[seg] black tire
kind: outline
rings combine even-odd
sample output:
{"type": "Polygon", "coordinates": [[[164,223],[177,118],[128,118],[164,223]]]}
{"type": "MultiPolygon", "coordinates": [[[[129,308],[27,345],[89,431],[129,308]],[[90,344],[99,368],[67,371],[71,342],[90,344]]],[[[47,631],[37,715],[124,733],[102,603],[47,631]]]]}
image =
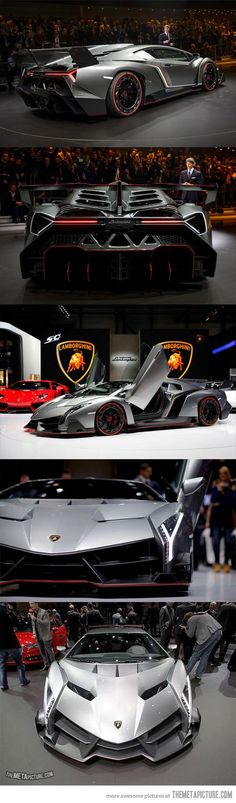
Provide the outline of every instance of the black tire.
{"type": "Polygon", "coordinates": [[[141,81],[135,73],[128,71],[124,71],[117,74],[110,85],[107,96],[107,110],[110,115],[120,117],[127,117],[131,116],[137,112],[142,104],[143,96],[143,89],[141,81]]]}
{"type": "Polygon", "coordinates": [[[122,406],[115,402],[105,402],[97,411],[95,418],[95,429],[97,434],[107,436],[120,434],[124,430],[126,423],[126,416],[122,406]]]}
{"type": "Polygon", "coordinates": [[[214,62],[209,60],[204,64],[202,71],[202,86],[203,90],[208,92],[213,91],[216,89],[218,82],[218,73],[217,68],[214,63],[214,62]]]}
{"type": "Polygon", "coordinates": [[[218,420],[220,416],[220,408],[219,403],[215,397],[211,396],[206,396],[200,401],[198,409],[198,418],[200,426],[211,426],[215,424],[218,420]]]}

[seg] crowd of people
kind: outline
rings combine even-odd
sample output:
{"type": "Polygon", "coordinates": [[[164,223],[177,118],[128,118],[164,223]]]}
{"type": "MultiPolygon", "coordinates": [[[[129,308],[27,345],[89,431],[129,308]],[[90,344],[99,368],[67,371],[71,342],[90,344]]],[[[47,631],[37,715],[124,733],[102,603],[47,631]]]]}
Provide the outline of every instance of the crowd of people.
{"type": "MultiPolygon", "coordinates": [[[[200,683],[208,664],[214,667],[223,663],[230,646],[235,645],[236,623],[236,604],[232,602],[228,603],[183,603],[175,604],[169,601],[165,604],[161,603],[109,605],[90,602],[80,606],[75,603],[70,603],[68,609],[62,604],[56,609],[45,608],[37,602],[31,602],[28,607],[28,612],[22,613],[11,604],[0,603],[0,688],[4,691],[9,688],[7,674],[9,658],[16,665],[20,684],[25,687],[30,681],[26,674],[17,634],[26,624],[34,634],[43,660],[43,671],[47,671],[55,657],[52,639],[52,627],[60,627],[62,623],[67,627],[67,644],[70,648],[87,632],[92,628],[102,626],[140,626],[158,640],[165,650],[171,649],[176,659],[180,658],[185,662],[188,675],[197,666],[195,680],[200,683]]],[[[236,652],[235,648],[229,659],[228,667],[230,671],[236,671],[236,652]]]]}
{"type": "MultiPolygon", "coordinates": [[[[40,16],[36,17],[13,16],[0,18],[0,53],[3,61],[9,58],[13,52],[25,48],[59,47],[77,45],[86,45],[123,42],[159,44],[164,25],[166,21],[166,11],[158,8],[158,18],[146,18],[142,13],[142,20],[134,17],[122,17],[122,9],[119,15],[111,18],[107,16],[79,17],[74,16],[64,19],[52,16],[46,19],[40,16]]],[[[172,12],[168,18],[171,32],[171,40],[176,47],[216,58],[227,56],[236,57],[236,52],[234,31],[235,29],[235,15],[233,11],[223,9],[206,12],[203,16],[200,10],[184,9],[184,12],[172,12]]]]}
{"type": "MultiPolygon", "coordinates": [[[[57,148],[30,148],[28,149],[3,149],[0,160],[0,215],[11,215],[13,222],[23,221],[27,212],[20,195],[20,184],[59,184],[75,182],[107,184],[119,179],[127,183],[154,184],[178,184],[188,156],[186,149],[121,149],[57,148]]],[[[204,185],[214,184],[218,187],[215,209],[219,211],[236,205],[236,150],[214,148],[205,150],[194,151],[195,168],[200,172],[204,185]]],[[[39,201],[43,202],[46,197],[42,194],[39,201]]],[[[181,196],[178,190],[177,197],[181,196]]]]}

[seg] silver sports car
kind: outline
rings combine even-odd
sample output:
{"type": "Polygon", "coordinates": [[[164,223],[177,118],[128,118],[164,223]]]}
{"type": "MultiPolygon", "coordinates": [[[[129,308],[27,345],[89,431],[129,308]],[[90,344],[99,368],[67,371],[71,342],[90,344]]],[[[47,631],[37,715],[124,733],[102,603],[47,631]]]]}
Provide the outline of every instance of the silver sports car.
{"type": "Polygon", "coordinates": [[[212,245],[211,220],[208,209],[215,203],[216,188],[203,188],[197,184],[187,193],[185,185],[129,185],[124,182],[116,181],[109,185],[25,185],[21,185],[21,200],[29,207],[24,246],[20,256],[21,269],[23,278],[42,278],[49,284],[100,290],[111,286],[114,291],[128,285],[136,289],[147,290],[180,283],[191,284],[208,276],[214,277],[217,255],[212,245]],[[171,189],[178,190],[178,199],[171,197],[171,189]],[[44,197],[44,203],[38,203],[38,196],[44,197]]]}
{"type": "Polygon", "coordinates": [[[35,411],[25,428],[29,431],[41,434],[57,433],[63,435],[78,434],[83,435],[91,433],[106,436],[117,435],[125,431],[129,431],[194,425],[211,426],[219,420],[226,419],[231,409],[223,389],[213,388],[208,390],[195,380],[168,380],[169,366],[162,344],[156,344],[151,350],[139,371],[133,383],[104,382],[83,391],[79,391],[73,395],[67,394],[57,400],[42,405],[39,410],[35,411]]]}
{"type": "MultiPolygon", "coordinates": [[[[24,71],[18,90],[27,105],[32,108],[57,113],[71,112],[78,117],[82,114],[89,116],[110,114],[119,117],[128,117],[135,113],[142,107],[173,97],[201,89],[209,92],[215,90],[224,80],[223,74],[217,67],[212,59],[171,47],[159,45],[110,44],[88,47],[77,47],[59,50],[31,50],[31,66],[24,71]]],[[[24,53],[17,56],[24,65],[24,53]]],[[[29,53],[27,55],[25,64],[29,64],[29,53]]]]}
{"type": "Polygon", "coordinates": [[[125,588],[130,591],[130,587],[134,586],[136,594],[147,585],[148,592],[157,593],[159,589],[180,588],[183,593],[188,592],[192,571],[193,536],[200,508],[209,484],[212,470],[211,461],[205,460],[173,461],[172,476],[168,478],[158,477],[158,491],[139,481],[92,478],[69,480],[41,480],[24,483],[0,492],[0,529],[1,561],[0,590],[4,593],[13,587],[16,593],[30,593],[38,587],[40,591],[55,595],[101,592],[111,594],[125,588]]]}
{"type": "Polygon", "coordinates": [[[199,729],[201,720],[199,710],[193,707],[190,682],[182,660],[175,661],[151,635],[137,627],[120,626],[92,629],[78,641],[60,661],[51,665],[45,684],[43,708],[36,713],[36,728],[44,744],[68,758],[84,763],[94,757],[116,760],[132,759],[141,756],[155,763],[190,746],[199,729]]]}

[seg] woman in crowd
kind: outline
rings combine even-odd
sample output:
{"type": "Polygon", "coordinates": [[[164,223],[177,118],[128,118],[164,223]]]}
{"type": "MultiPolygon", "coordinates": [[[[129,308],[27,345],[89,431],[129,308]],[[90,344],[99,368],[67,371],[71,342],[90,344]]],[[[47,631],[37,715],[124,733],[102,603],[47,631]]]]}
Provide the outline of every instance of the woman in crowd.
{"type": "Polygon", "coordinates": [[[227,466],[221,466],[219,470],[218,475],[212,490],[210,504],[207,511],[206,526],[210,528],[215,558],[214,569],[217,573],[221,571],[220,556],[220,548],[221,538],[224,542],[224,572],[230,572],[231,543],[233,524],[233,515],[236,508],[236,485],[232,480],[230,471],[227,466]]]}

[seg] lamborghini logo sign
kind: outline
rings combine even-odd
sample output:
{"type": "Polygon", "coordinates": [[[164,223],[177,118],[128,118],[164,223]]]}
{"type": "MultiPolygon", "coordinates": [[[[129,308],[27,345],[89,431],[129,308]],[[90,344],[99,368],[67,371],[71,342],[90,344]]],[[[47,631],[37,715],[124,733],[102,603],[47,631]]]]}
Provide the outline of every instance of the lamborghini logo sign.
{"type": "Polygon", "coordinates": [[[186,374],[189,368],[192,361],[193,355],[193,346],[191,343],[175,340],[177,341],[165,341],[161,343],[166,354],[169,367],[169,377],[173,378],[180,379],[186,374]]]}
{"type": "Polygon", "coordinates": [[[53,542],[58,542],[56,541],[60,540],[61,536],[59,535],[51,535],[50,537],[49,535],[49,540],[51,540],[53,542]]]}
{"type": "Polygon", "coordinates": [[[92,366],[95,354],[95,345],[92,343],[79,340],[72,340],[66,341],[57,344],[56,349],[56,355],[61,370],[69,380],[75,384],[82,382],[92,366]]]}
{"type": "Polygon", "coordinates": [[[114,721],[114,725],[117,729],[121,729],[120,728],[122,725],[122,721],[114,721]]]}

